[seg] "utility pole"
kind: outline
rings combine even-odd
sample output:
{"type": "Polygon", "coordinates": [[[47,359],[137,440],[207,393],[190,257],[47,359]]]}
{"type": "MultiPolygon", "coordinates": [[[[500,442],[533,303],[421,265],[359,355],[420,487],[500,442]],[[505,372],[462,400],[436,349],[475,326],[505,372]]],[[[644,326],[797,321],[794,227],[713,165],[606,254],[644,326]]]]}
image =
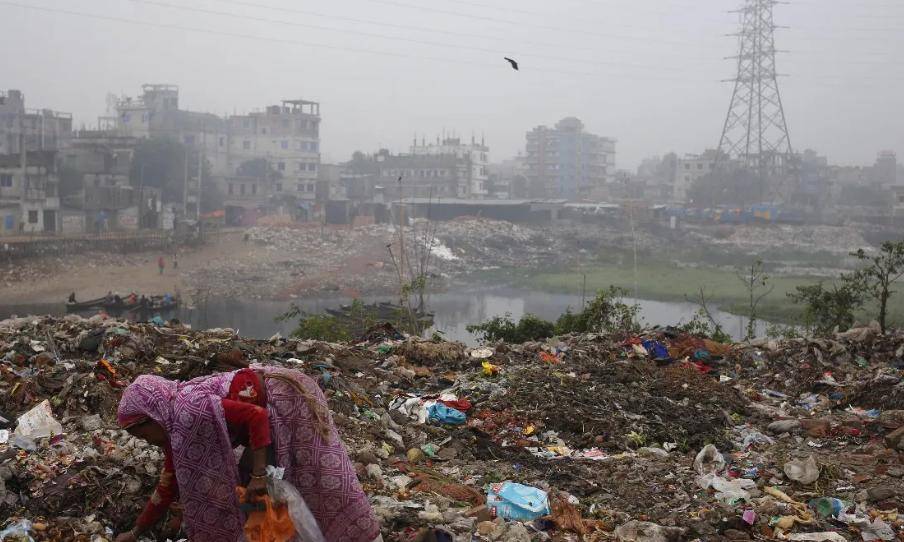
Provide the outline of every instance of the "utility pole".
{"type": "Polygon", "coordinates": [[[781,2],[775,0],[744,0],[744,4],[737,12],[740,19],[740,30],[737,34],[739,47],[736,76],[727,82],[734,82],[734,87],[728,112],[724,122],[715,162],[716,170],[725,160],[738,159],[744,167],[754,172],[763,187],[768,179],[786,172],[793,159],[793,152],[787,123],[777,79],[775,56],[778,51],[775,47],[774,31],[779,27],[774,24],[773,7],[781,2]]]}
{"type": "Polygon", "coordinates": [[[21,175],[20,198],[20,219],[19,217],[20,227],[24,232],[24,226],[27,222],[27,215],[26,206],[28,185],[27,166],[27,155],[26,140],[24,128],[24,114],[20,116],[20,132],[19,136],[20,148],[20,161],[21,175]]]}
{"type": "MultiPolygon", "coordinates": [[[[203,155],[202,151],[204,147],[204,143],[203,142],[199,148],[198,157],[198,178],[197,189],[198,191],[196,201],[196,218],[200,223],[201,207],[201,194],[203,170],[203,155]]],[[[206,140],[205,134],[202,132],[202,137],[206,140]]]]}
{"type": "Polygon", "coordinates": [[[141,163],[139,170],[139,179],[138,202],[137,210],[138,218],[138,227],[139,229],[143,228],[143,212],[144,202],[143,195],[144,173],[144,163],[141,163]]]}
{"type": "Polygon", "coordinates": [[[183,196],[183,219],[187,219],[187,199],[188,195],[189,173],[189,161],[188,146],[184,144],[184,173],[183,196]]]}

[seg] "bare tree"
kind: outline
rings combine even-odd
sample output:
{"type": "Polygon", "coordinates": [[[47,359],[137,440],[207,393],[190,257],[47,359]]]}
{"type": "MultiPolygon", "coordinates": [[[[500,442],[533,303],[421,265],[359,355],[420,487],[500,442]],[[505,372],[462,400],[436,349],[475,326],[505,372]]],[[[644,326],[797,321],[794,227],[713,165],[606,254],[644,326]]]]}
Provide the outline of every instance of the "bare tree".
{"type": "Polygon", "coordinates": [[[749,300],[749,317],[745,339],[749,340],[755,338],[756,334],[756,327],[758,316],[758,308],[763,299],[773,292],[775,288],[775,284],[768,284],[769,276],[766,274],[762,260],[758,259],[751,263],[750,267],[736,272],[738,278],[744,286],[748,294],[749,300]]]}

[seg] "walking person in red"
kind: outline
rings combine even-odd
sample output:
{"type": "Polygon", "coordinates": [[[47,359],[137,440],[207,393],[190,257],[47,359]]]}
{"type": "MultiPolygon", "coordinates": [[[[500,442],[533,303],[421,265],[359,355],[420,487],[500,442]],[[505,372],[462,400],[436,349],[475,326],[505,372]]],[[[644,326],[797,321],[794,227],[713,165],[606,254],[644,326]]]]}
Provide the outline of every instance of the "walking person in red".
{"type": "Polygon", "coordinates": [[[164,272],[165,266],[165,261],[163,256],[158,257],[158,265],[159,273],[161,276],[164,272]]]}

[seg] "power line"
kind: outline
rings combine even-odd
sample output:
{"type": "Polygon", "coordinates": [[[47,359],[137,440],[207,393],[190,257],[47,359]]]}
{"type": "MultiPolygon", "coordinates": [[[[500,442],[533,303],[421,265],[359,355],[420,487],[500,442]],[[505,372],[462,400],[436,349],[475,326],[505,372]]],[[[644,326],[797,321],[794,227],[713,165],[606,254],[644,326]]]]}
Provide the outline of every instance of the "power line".
{"type": "Polygon", "coordinates": [[[683,43],[654,38],[649,36],[638,36],[615,34],[604,34],[573,28],[569,28],[546,25],[528,24],[495,17],[482,16],[456,11],[430,7],[417,4],[412,4],[395,0],[368,0],[372,2],[398,7],[455,16],[475,20],[500,23],[512,26],[524,27],[562,32],[569,34],[578,34],[597,37],[606,37],[633,40],[639,40],[647,43],[652,42],[674,45],[680,45],[683,43]]]}
{"type": "MultiPolygon", "coordinates": [[[[25,9],[99,20],[143,26],[237,38],[256,41],[261,41],[296,45],[347,52],[362,53],[436,62],[461,64],[485,67],[499,68],[500,63],[477,62],[456,58],[423,56],[387,51],[339,46],[315,42],[261,36],[214,30],[202,28],[137,20],[105,15],[92,14],[63,9],[29,5],[5,0],[0,0],[0,4],[25,9]]],[[[611,78],[614,74],[605,74],[586,72],[581,72],[542,67],[533,72],[537,74],[556,74],[586,77],[595,77],[604,75],[611,78]]],[[[617,73],[616,77],[624,77],[645,80],[700,83],[699,79],[681,78],[655,77],[617,73]]]]}
{"type": "MultiPolygon", "coordinates": [[[[468,50],[483,53],[502,55],[513,54],[512,50],[492,49],[475,46],[451,44],[361,31],[343,29],[311,24],[240,14],[229,12],[190,7],[172,4],[155,0],[129,0],[134,2],[172,9],[212,15],[222,16],[265,23],[307,28],[364,36],[375,38],[460,50],[468,50]]],[[[684,71],[680,68],[652,66],[648,65],[615,61],[590,61],[577,58],[521,52],[519,56],[589,65],[596,65],[615,66],[672,71],[684,71]]]]}
{"type": "MultiPolygon", "coordinates": [[[[483,34],[447,30],[434,26],[428,27],[408,25],[359,18],[342,15],[335,15],[289,7],[276,6],[243,0],[216,0],[214,1],[240,6],[257,8],[279,12],[331,19],[418,32],[437,33],[457,37],[474,38],[498,42],[503,41],[507,43],[520,43],[532,46],[560,48],[564,46],[562,42],[549,42],[530,40],[503,40],[497,37],[483,34]]],[[[599,54],[599,48],[567,45],[568,49],[575,51],[581,51],[599,54]]],[[[699,46],[699,43],[686,41],[682,44],[699,46]]],[[[626,52],[634,52],[630,50],[626,52]]]]}

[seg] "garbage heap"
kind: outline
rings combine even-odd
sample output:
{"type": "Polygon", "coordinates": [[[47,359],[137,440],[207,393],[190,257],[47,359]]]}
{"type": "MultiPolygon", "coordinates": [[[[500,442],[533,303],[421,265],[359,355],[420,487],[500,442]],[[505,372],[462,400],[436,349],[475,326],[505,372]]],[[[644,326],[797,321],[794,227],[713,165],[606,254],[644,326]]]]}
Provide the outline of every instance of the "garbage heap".
{"type": "MultiPolygon", "coordinates": [[[[122,388],[138,375],[150,373],[182,380],[256,363],[296,368],[317,379],[328,395],[333,416],[381,522],[385,540],[410,542],[458,540],[516,541],[566,539],[641,541],[702,540],[895,540],[903,531],[898,511],[904,504],[904,406],[901,401],[904,335],[865,327],[829,338],[724,345],[668,329],[633,335],[578,335],[525,344],[492,344],[470,350],[462,344],[406,337],[387,325],[371,329],[358,343],[340,344],[279,338],[263,341],[241,338],[228,328],[203,331],[111,320],[43,317],[0,321],[0,539],[104,541],[129,528],[152,491],[163,460],[160,451],[116,428],[115,410],[122,388]]],[[[152,533],[152,540],[178,539],[171,523],[152,533]]]]}

